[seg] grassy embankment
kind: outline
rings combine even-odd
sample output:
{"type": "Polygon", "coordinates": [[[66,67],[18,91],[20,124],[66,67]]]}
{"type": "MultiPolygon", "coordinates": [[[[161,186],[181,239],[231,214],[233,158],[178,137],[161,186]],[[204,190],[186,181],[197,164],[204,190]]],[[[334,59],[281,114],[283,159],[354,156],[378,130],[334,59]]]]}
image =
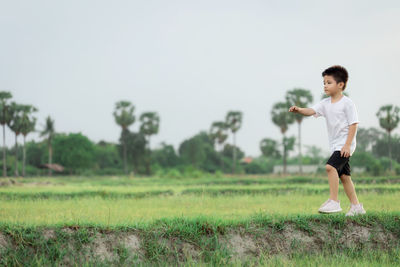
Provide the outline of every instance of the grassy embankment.
{"type": "Polygon", "coordinates": [[[349,203],[341,187],[339,196],[343,210],[341,214],[323,215],[317,213],[318,206],[330,196],[326,177],[294,177],[284,178],[262,177],[257,178],[239,177],[180,179],[99,177],[95,178],[71,177],[37,178],[13,179],[14,183],[3,182],[0,192],[0,263],[10,265],[62,263],[69,265],[81,262],[112,261],[116,264],[128,264],[137,261],[144,264],[163,263],[181,263],[232,264],[307,265],[311,263],[328,265],[347,264],[363,266],[368,265],[392,265],[399,262],[400,228],[400,187],[397,183],[400,177],[361,177],[353,179],[360,199],[367,211],[366,215],[350,218],[344,216],[349,203]]]}

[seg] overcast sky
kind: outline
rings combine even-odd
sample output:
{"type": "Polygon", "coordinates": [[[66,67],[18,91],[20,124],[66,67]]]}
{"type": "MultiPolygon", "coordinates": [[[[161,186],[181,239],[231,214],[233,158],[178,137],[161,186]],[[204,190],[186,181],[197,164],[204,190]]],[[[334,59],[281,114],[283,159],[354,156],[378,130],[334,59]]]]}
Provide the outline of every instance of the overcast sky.
{"type": "MultiPolygon", "coordinates": [[[[163,141],[177,148],[181,142],[202,130],[209,130],[212,121],[223,120],[230,109],[243,111],[243,124],[237,135],[237,144],[249,156],[260,156],[259,143],[262,138],[282,139],[279,128],[272,123],[270,113],[273,104],[284,99],[285,92],[295,87],[308,88],[314,95],[314,102],[319,101],[323,90],[321,72],[330,65],[339,64],[345,66],[349,72],[349,80],[346,90],[357,106],[361,127],[379,127],[375,114],[381,105],[390,104],[400,105],[400,1],[231,1],[204,0],[160,1],[71,1],[6,1],[0,0],[0,90],[11,91],[14,101],[23,104],[31,104],[37,107],[38,129],[42,129],[48,114],[54,119],[57,132],[80,132],[96,142],[101,140],[117,142],[121,131],[112,115],[116,101],[129,100],[135,105],[137,120],[142,112],[155,111],[159,113],[161,121],[159,133],[153,137],[151,147],[156,148],[163,141]]],[[[316,145],[329,152],[328,137],[324,118],[305,118],[302,128],[303,145],[316,145]]],[[[14,135],[7,129],[7,146],[14,145],[14,135]]],[[[292,124],[287,135],[297,135],[297,124],[292,124]]],[[[129,128],[136,132],[140,126],[138,120],[129,128]]],[[[30,134],[26,140],[39,140],[38,134],[30,134]]],[[[393,132],[400,134],[400,127],[393,132]]],[[[232,142],[232,135],[227,141],[232,142]]]]}

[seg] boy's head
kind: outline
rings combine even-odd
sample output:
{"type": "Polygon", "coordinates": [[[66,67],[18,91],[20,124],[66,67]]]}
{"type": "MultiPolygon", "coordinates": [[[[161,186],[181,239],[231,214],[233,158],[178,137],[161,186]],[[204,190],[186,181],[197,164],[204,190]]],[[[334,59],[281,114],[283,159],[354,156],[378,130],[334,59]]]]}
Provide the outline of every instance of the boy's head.
{"type": "Polygon", "coordinates": [[[332,95],[338,92],[345,90],[348,79],[348,74],[347,70],[343,67],[339,65],[335,65],[328,68],[322,72],[322,75],[324,79],[324,90],[327,95],[332,95]]]}

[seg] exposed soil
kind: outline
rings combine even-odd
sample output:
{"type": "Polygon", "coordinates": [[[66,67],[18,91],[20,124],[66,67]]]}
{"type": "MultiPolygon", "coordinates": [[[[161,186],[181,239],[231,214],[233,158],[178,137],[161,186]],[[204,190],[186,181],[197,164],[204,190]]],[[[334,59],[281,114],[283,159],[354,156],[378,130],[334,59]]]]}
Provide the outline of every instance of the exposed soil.
{"type": "MultiPolygon", "coordinates": [[[[205,233],[200,240],[193,241],[177,236],[161,237],[151,243],[145,240],[146,233],[136,229],[124,231],[96,230],[89,228],[87,232],[90,240],[79,245],[74,237],[78,233],[76,228],[66,227],[59,229],[43,229],[42,233],[44,242],[61,240],[59,245],[66,251],[63,261],[63,266],[72,266],[79,261],[97,260],[109,262],[113,265],[118,265],[123,257],[124,262],[139,262],[152,260],[149,255],[158,250],[157,256],[159,260],[172,263],[190,261],[196,262],[204,260],[204,251],[211,251],[219,250],[227,252],[229,260],[235,261],[245,261],[250,258],[256,258],[263,254],[289,254],[293,252],[318,252],[327,248],[333,248],[337,250],[350,248],[387,249],[400,245],[400,237],[393,233],[384,229],[382,225],[378,224],[365,226],[349,220],[346,225],[341,228],[328,228],[327,224],[319,224],[315,222],[310,229],[301,229],[292,222],[286,222],[282,228],[265,227],[257,226],[246,229],[242,227],[234,227],[226,229],[224,233],[205,233]],[[216,238],[217,246],[213,247],[209,244],[216,238]],[[153,244],[149,253],[149,244],[153,244]]],[[[14,249],[18,246],[13,237],[4,232],[0,232],[0,253],[8,248],[14,249]]]]}

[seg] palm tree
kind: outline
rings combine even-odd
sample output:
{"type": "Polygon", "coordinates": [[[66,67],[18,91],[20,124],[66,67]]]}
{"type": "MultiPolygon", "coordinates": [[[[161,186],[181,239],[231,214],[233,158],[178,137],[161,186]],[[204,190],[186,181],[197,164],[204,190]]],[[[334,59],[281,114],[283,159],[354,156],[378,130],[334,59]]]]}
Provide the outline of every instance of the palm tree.
{"type": "Polygon", "coordinates": [[[216,144],[220,147],[221,157],[221,170],[223,170],[224,166],[224,162],[222,153],[223,149],[223,145],[226,140],[228,136],[227,131],[228,129],[226,123],[223,121],[217,121],[212,123],[209,134],[214,143],[215,143],[216,140],[216,144]]]}
{"type": "MultiPolygon", "coordinates": [[[[305,89],[299,88],[295,88],[292,90],[287,92],[286,97],[286,99],[290,106],[297,105],[295,106],[303,107],[307,106],[313,102],[313,97],[310,91],[305,89]]],[[[302,155],[301,148],[302,150],[301,143],[301,124],[304,117],[302,114],[296,113],[294,113],[296,122],[297,120],[298,126],[298,139],[299,161],[299,172],[302,173],[302,155]]]]}
{"type": "Polygon", "coordinates": [[[288,137],[284,136],[282,144],[283,145],[284,153],[284,157],[287,158],[288,152],[292,150],[293,150],[295,142],[296,141],[294,136],[288,137]]]}
{"type": "Polygon", "coordinates": [[[287,140],[285,134],[288,129],[289,125],[293,123],[294,121],[294,116],[290,113],[288,111],[289,107],[289,103],[285,102],[279,102],[275,104],[274,104],[272,109],[271,111],[271,115],[273,123],[279,127],[283,136],[283,169],[284,174],[286,174],[287,148],[285,145],[287,140]]]}
{"type": "Polygon", "coordinates": [[[115,108],[113,115],[117,124],[122,127],[123,152],[124,167],[124,171],[126,175],[127,173],[127,157],[126,138],[128,127],[134,123],[135,121],[134,111],[135,107],[128,101],[120,101],[116,103],[115,108]]]}
{"type": "Polygon", "coordinates": [[[392,166],[391,145],[391,131],[397,127],[400,120],[399,113],[399,107],[391,105],[386,105],[381,107],[376,114],[377,118],[378,116],[380,126],[385,129],[388,133],[389,145],[388,150],[390,162],[390,171],[392,171],[392,166]]]}
{"type": "Polygon", "coordinates": [[[0,124],[2,124],[3,128],[3,177],[7,176],[6,155],[5,134],[5,125],[10,123],[11,119],[10,112],[9,113],[10,106],[7,102],[8,99],[12,98],[12,94],[10,92],[2,91],[0,93],[0,124]]]}
{"type": "Polygon", "coordinates": [[[19,176],[18,167],[18,145],[17,138],[20,133],[21,133],[22,127],[23,107],[23,106],[14,102],[12,102],[10,108],[11,119],[9,124],[9,128],[15,133],[15,176],[17,177],[19,176]]]}
{"type": "Polygon", "coordinates": [[[225,121],[226,126],[230,129],[233,135],[233,145],[234,143],[233,152],[233,173],[235,173],[236,167],[236,133],[241,127],[243,116],[242,112],[238,111],[231,111],[227,113],[225,121]]]}
{"type": "Polygon", "coordinates": [[[21,125],[21,132],[23,136],[23,159],[22,172],[22,176],[25,177],[25,173],[26,153],[26,147],[25,142],[27,134],[31,132],[35,131],[36,118],[35,117],[31,117],[32,113],[37,111],[37,108],[34,107],[30,105],[24,105],[23,108],[23,113],[21,125]]]}
{"type": "Polygon", "coordinates": [[[141,114],[140,118],[141,124],[140,128],[140,132],[142,132],[147,139],[146,144],[147,142],[148,152],[147,163],[146,165],[147,169],[147,173],[149,176],[151,172],[150,167],[150,139],[151,135],[157,134],[159,130],[159,124],[160,120],[159,115],[155,112],[146,112],[141,114]]]}
{"type": "Polygon", "coordinates": [[[49,176],[52,176],[52,171],[51,167],[52,161],[52,140],[54,136],[55,133],[54,120],[53,121],[49,115],[46,119],[46,124],[43,129],[40,133],[40,137],[46,136],[47,137],[47,141],[49,153],[48,162],[49,166],[48,173],[49,176]]]}

